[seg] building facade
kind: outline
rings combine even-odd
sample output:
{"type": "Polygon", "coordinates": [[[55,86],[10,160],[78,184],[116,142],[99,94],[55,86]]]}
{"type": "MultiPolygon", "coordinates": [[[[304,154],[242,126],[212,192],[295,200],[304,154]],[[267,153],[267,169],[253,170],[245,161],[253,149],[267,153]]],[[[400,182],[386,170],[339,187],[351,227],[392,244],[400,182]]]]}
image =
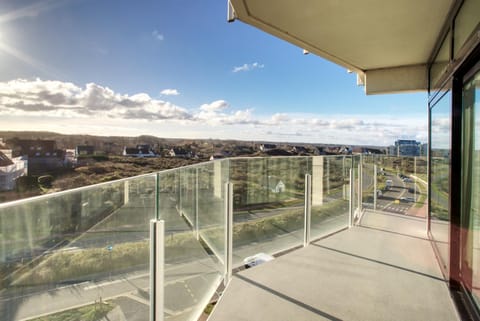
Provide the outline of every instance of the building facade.
{"type": "Polygon", "coordinates": [[[414,140],[399,140],[395,141],[394,145],[390,147],[390,155],[397,156],[420,156],[421,154],[421,143],[414,140]]]}
{"type": "Polygon", "coordinates": [[[27,167],[28,167],[26,158],[22,157],[18,157],[12,158],[12,154],[10,149],[10,151],[0,151],[0,191],[4,191],[13,190],[16,185],[16,181],[19,177],[27,175],[27,167]]]}

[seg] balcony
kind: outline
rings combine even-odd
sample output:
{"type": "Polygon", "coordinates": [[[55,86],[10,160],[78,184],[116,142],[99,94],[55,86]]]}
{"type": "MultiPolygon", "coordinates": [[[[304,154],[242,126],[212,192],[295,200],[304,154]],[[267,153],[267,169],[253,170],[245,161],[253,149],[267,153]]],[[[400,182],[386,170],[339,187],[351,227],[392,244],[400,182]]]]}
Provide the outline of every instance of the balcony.
{"type": "Polygon", "coordinates": [[[225,159],[8,203],[0,204],[0,312],[4,320],[43,320],[64,319],[73,315],[86,315],[93,321],[106,317],[111,320],[197,320],[211,299],[221,296],[211,315],[210,320],[346,319],[391,320],[451,320],[458,319],[445,282],[426,233],[426,160],[421,157],[343,156],[249,158],[225,159]],[[244,258],[258,253],[274,254],[275,260],[243,271],[244,258]]]}
{"type": "Polygon", "coordinates": [[[243,271],[235,275],[209,320],[412,320],[459,320],[445,283],[431,248],[430,242],[426,237],[424,220],[395,214],[373,212],[368,210],[364,215],[359,225],[324,239],[313,242],[308,246],[251,269],[243,271]]]}

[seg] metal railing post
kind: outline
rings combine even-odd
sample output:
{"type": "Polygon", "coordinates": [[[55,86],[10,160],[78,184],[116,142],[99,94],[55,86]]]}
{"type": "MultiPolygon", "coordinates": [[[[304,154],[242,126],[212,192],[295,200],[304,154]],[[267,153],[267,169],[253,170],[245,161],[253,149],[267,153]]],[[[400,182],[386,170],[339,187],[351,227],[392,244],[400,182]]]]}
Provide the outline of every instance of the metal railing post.
{"type": "Polygon", "coordinates": [[[353,166],[350,170],[349,177],[350,177],[349,188],[349,193],[350,197],[349,202],[349,228],[352,227],[353,219],[354,203],[354,173],[353,166]]]}
{"type": "Polygon", "coordinates": [[[160,175],[157,171],[155,179],[155,217],[156,219],[160,219],[160,175]]]}
{"type": "Polygon", "coordinates": [[[129,181],[125,181],[124,184],[124,205],[128,204],[129,202],[129,192],[130,190],[129,185],[129,181]]]}
{"type": "Polygon", "coordinates": [[[362,177],[363,173],[362,166],[362,159],[360,156],[360,162],[358,165],[358,191],[357,195],[358,199],[356,212],[357,214],[357,218],[359,218],[362,210],[362,177]]]}
{"type": "Polygon", "coordinates": [[[306,173],[305,178],[305,195],[304,218],[304,247],[308,245],[310,243],[311,221],[311,215],[312,193],[312,175],[306,173]]]}
{"type": "Polygon", "coordinates": [[[225,243],[224,241],[225,249],[225,254],[224,265],[225,269],[224,274],[224,285],[227,286],[232,276],[232,268],[233,236],[233,183],[226,183],[225,186],[225,243]]]}
{"type": "Polygon", "coordinates": [[[196,238],[198,241],[200,237],[199,232],[199,207],[198,203],[199,197],[199,172],[198,168],[196,168],[195,175],[195,232],[196,238]]]}
{"type": "Polygon", "coordinates": [[[150,222],[150,321],[163,321],[164,315],[164,240],[164,221],[152,219],[150,222]]]}
{"type": "Polygon", "coordinates": [[[374,173],[373,177],[374,181],[374,197],[373,202],[374,200],[373,209],[375,211],[376,211],[377,203],[377,166],[378,165],[374,164],[374,173]]]}

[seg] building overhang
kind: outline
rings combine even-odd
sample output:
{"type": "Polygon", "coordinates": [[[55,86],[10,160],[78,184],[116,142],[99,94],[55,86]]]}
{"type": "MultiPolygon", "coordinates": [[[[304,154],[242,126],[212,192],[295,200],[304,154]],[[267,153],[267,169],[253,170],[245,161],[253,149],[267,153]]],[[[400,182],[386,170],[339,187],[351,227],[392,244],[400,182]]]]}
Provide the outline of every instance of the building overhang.
{"type": "Polygon", "coordinates": [[[229,21],[237,19],[302,48],[310,53],[315,54],[357,73],[358,77],[357,83],[364,86],[367,94],[428,90],[428,77],[427,66],[452,8],[457,0],[406,0],[396,1],[374,0],[365,1],[351,0],[304,0],[300,1],[282,0],[271,1],[265,0],[229,0],[229,21]]]}

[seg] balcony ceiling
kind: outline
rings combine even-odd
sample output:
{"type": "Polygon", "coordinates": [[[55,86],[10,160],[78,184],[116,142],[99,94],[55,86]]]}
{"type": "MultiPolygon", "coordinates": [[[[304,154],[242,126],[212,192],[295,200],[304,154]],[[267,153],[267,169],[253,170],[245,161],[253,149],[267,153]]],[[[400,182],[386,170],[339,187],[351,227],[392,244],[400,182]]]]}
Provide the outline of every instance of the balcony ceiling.
{"type": "Polygon", "coordinates": [[[426,90],[426,65],[442,29],[445,20],[455,0],[402,0],[396,1],[374,0],[361,1],[355,0],[303,0],[299,1],[285,0],[230,0],[236,18],[273,35],[356,72],[367,87],[367,93],[372,93],[409,90],[426,90]],[[396,82],[385,73],[386,69],[392,71],[394,77],[415,82],[415,86],[404,84],[377,84],[377,77],[388,77],[382,81],[396,82]],[[370,71],[375,85],[370,92],[368,80],[370,71]],[[421,81],[410,77],[422,74],[421,81]]]}

